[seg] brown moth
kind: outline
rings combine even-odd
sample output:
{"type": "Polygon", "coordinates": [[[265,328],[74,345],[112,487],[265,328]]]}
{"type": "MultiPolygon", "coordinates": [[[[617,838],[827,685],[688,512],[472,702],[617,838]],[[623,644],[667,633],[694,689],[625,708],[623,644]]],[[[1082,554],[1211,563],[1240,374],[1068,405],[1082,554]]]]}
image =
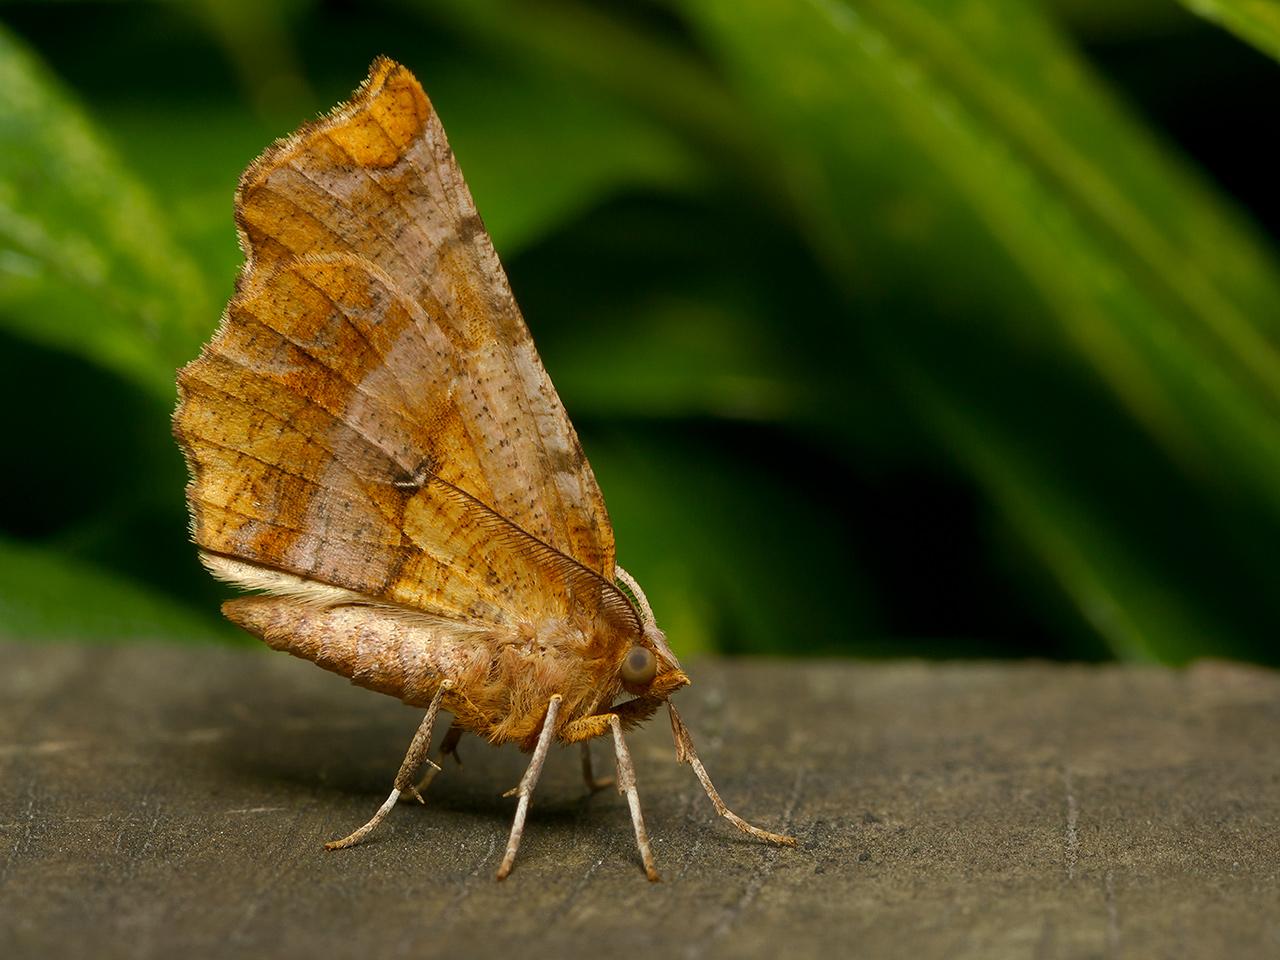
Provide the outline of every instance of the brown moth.
{"type": "Polygon", "coordinates": [[[761,841],[793,845],[794,839],[753,827],[723,805],[669,696],[689,682],[637,583],[616,564],[614,538],[601,494],[572,426],[542,365],[432,106],[413,74],[382,57],[350,101],[269,148],[243,175],[236,196],[236,218],[246,262],[214,339],[179,375],[174,430],[188,463],[192,537],[212,575],[256,594],[225,602],[223,614],[267,643],[427,711],[385,802],[367,823],[327,849],[350,847],[369,835],[402,796],[417,798],[440,766],[427,758],[437,711],[453,715],[438,756],[454,753],[463,731],[532,751],[498,878],[511,871],[535,785],[552,741],[582,744],[583,773],[591,790],[605,785],[592,776],[588,740],[611,735],[616,753],[618,790],[626,796],[646,874],[657,880],[624,734],[667,702],[678,759],[691,765],[719,814],[761,841]],[[415,786],[414,774],[425,761],[429,774],[415,786]]]}

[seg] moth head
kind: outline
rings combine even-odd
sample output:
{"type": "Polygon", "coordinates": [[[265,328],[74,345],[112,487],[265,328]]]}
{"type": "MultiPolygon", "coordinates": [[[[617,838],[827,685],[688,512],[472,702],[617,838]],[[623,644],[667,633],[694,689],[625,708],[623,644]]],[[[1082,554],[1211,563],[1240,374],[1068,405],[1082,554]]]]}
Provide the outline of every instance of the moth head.
{"type": "Polygon", "coordinates": [[[641,635],[626,651],[618,668],[618,673],[623,686],[629,693],[654,698],[662,699],[690,682],[668,644],[664,632],[657,627],[651,607],[643,591],[633,577],[620,567],[616,567],[616,580],[634,609],[641,625],[641,635]]]}
{"type": "Polygon", "coordinates": [[[626,650],[618,667],[618,673],[624,689],[633,694],[662,699],[690,682],[666,642],[665,636],[651,621],[644,625],[643,635],[626,650]]]}

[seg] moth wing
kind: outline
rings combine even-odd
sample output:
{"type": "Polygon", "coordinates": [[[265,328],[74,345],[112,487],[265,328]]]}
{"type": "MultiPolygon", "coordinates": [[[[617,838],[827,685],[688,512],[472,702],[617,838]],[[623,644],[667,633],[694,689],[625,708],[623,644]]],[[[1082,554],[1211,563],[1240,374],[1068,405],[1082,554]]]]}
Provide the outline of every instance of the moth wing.
{"type": "Polygon", "coordinates": [[[236,211],[247,261],[220,329],[200,357],[181,372],[175,430],[193,474],[188,493],[195,540],[203,548],[446,616],[501,623],[595,604],[635,617],[613,585],[615,547],[603,500],[568,418],[539,359],[432,107],[410,72],[383,58],[351,101],[268,150],[241,178],[236,211]]]}
{"type": "Polygon", "coordinates": [[[388,363],[401,367],[403,389],[431,395],[431,415],[455,414],[465,429],[430,439],[420,453],[438,465],[441,477],[467,491],[538,539],[608,578],[613,578],[614,541],[603,498],[566,413],[544,369],[432,105],[415,77],[404,67],[380,57],[353,98],[325,118],[272,147],[246,171],[237,193],[237,219],[248,258],[241,285],[250,286],[274,265],[307,255],[355,254],[373,262],[434,326],[452,362],[454,379],[443,381],[433,357],[421,355],[421,339],[414,337],[398,348],[389,343],[388,363]],[[424,383],[411,379],[415,362],[424,383]]]}
{"type": "Polygon", "coordinates": [[[606,578],[532,536],[459,485],[446,479],[452,449],[468,454],[467,423],[449,400],[458,377],[444,332],[379,268],[358,255],[307,255],[276,264],[232,300],[222,326],[198,359],[182,370],[175,428],[193,477],[187,491],[195,541],[206,550],[453,619],[501,625],[565,616],[575,610],[613,612],[634,620],[626,601],[606,578]]]}

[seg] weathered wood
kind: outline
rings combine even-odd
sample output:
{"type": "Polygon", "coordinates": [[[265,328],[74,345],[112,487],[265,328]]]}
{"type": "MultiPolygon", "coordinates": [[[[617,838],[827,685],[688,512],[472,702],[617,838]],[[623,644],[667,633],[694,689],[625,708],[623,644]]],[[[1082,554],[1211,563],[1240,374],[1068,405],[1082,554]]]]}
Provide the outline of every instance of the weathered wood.
{"type": "MultiPolygon", "coordinates": [[[[797,851],[755,844],[716,818],[690,770],[676,765],[664,719],[631,739],[644,810],[664,884],[643,879],[624,801],[613,790],[586,796],[575,751],[553,752],[533,805],[516,869],[505,883],[494,882],[514,802],[499,795],[519,779],[526,758],[464,738],[462,769],[450,763],[429,790],[427,807],[404,803],[366,845],[332,854],[320,846],[364,821],[386,794],[420,714],[283,655],[214,649],[0,647],[0,954],[7,958],[91,954],[97,957],[425,957],[619,955],[636,948],[685,957],[861,956],[882,958],[1275,957],[1280,948],[1280,675],[1259,669],[1206,663],[1190,669],[1009,665],[703,662],[679,702],[725,799],[752,820],[797,834],[797,851]]],[[[613,764],[608,744],[597,743],[597,769],[613,764]]]]}

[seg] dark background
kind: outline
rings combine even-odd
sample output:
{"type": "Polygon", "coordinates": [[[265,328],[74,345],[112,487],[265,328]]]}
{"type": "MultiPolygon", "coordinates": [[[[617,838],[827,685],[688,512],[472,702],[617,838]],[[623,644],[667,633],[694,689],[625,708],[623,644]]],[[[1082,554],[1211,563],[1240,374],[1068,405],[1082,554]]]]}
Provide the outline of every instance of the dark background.
{"type": "Polygon", "coordinates": [[[413,68],[438,108],[548,368],[579,431],[611,508],[622,562],[644,585],[677,651],[1160,659],[1213,655],[1277,662],[1276,544],[1280,543],[1280,214],[1273,138],[1280,77],[1280,37],[1255,24],[1241,39],[1171,3],[994,0],[600,3],[458,2],[454,3],[0,3],[0,374],[6,411],[0,508],[0,634],[33,639],[237,639],[215,614],[225,589],[208,580],[185,538],[182,462],[168,432],[173,372],[210,335],[239,263],[230,206],[238,172],[272,140],[347,96],[379,52],[413,68]]]}

